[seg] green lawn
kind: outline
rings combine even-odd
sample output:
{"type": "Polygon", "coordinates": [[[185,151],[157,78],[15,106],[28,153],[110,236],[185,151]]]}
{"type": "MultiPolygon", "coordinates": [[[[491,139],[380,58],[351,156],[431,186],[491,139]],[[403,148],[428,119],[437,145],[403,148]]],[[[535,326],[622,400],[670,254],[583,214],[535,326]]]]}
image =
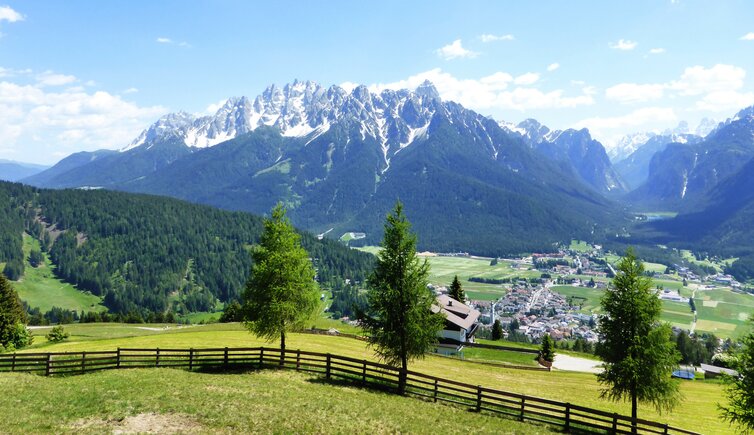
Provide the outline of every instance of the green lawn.
{"type": "MultiPolygon", "coordinates": [[[[428,374],[510,391],[559,400],[625,414],[630,414],[629,404],[608,402],[599,398],[600,388],[594,375],[571,372],[546,372],[518,370],[429,355],[423,359],[411,363],[411,369],[428,374]]],[[[108,325],[110,331],[104,334],[114,338],[100,338],[103,334],[95,330],[97,326],[81,325],[77,332],[73,327],[69,328],[73,335],[70,341],[52,345],[41,341],[30,350],[58,351],[111,350],[120,347],[135,347],[139,348],[240,347],[264,345],[276,346],[277,342],[267,343],[249,334],[239,324],[217,324],[173,329],[152,331],[135,329],[141,327],[153,327],[158,330],[159,325],[108,325]],[[115,333],[140,334],[117,338],[115,333]],[[79,334],[87,334],[86,340],[79,339],[79,334]]],[[[728,426],[718,420],[716,404],[723,401],[722,387],[717,383],[696,381],[680,383],[685,397],[684,404],[670,414],[658,415],[654,409],[648,406],[641,406],[639,416],[707,433],[729,433],[728,426]]],[[[290,334],[287,339],[289,349],[301,349],[319,352],[328,352],[362,359],[375,360],[373,352],[361,341],[347,338],[306,334],[290,334]]],[[[90,388],[92,395],[96,389],[90,388]]],[[[49,382],[64,382],[53,380],[49,382]]]]}
{"type": "Polygon", "coordinates": [[[574,297],[574,304],[583,303],[582,307],[580,311],[584,313],[597,313],[601,311],[600,306],[600,301],[605,290],[585,287],[561,286],[554,286],[550,289],[556,292],[566,297],[566,298],[570,296],[574,297]]]}
{"type": "Polygon", "coordinates": [[[570,244],[569,249],[576,252],[583,253],[588,253],[592,251],[592,248],[587,242],[574,239],[572,239],[570,244]]]}
{"type": "Polygon", "coordinates": [[[70,284],[64,282],[53,275],[54,267],[45,253],[45,262],[36,268],[32,267],[28,262],[29,253],[32,248],[39,249],[39,241],[24,233],[23,240],[23,248],[25,260],[25,269],[24,276],[17,282],[12,282],[21,299],[27,302],[32,308],[37,307],[43,312],[50,310],[53,306],[78,311],[105,311],[105,307],[101,305],[101,298],[90,293],[80,291],[70,284]]]}
{"type": "Polygon", "coordinates": [[[3,413],[3,433],[291,433],[468,433],[471,427],[475,433],[507,433],[537,434],[554,432],[553,428],[469,412],[464,407],[452,407],[360,388],[326,383],[320,378],[296,372],[267,370],[230,374],[210,374],[168,369],[133,369],[59,378],[48,378],[25,374],[0,374],[0,389],[15,392],[0,396],[0,408],[15,411],[3,413]]]}

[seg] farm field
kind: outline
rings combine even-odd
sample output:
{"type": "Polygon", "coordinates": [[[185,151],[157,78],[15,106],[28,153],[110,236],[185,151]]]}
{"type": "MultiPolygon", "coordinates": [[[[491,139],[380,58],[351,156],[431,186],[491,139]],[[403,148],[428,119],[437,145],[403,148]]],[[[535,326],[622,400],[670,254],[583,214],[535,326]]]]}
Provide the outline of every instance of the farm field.
{"type": "Polygon", "coordinates": [[[38,307],[43,312],[49,311],[53,306],[78,311],[102,311],[106,309],[101,303],[101,298],[90,293],[80,291],[73,286],[55,277],[53,271],[55,266],[50,261],[47,255],[43,253],[45,259],[44,263],[35,268],[30,265],[28,261],[29,252],[33,249],[39,249],[39,242],[27,234],[23,234],[23,249],[25,261],[24,276],[17,282],[12,282],[13,287],[17,290],[20,298],[25,301],[33,308],[38,307]]]}
{"type": "MultiPolygon", "coordinates": [[[[519,393],[560,400],[625,414],[629,413],[629,404],[607,402],[599,398],[600,387],[594,375],[571,372],[546,372],[511,369],[438,356],[428,355],[424,359],[413,362],[410,369],[432,375],[519,393]]],[[[140,348],[239,347],[264,345],[275,347],[277,342],[268,343],[253,336],[236,324],[207,325],[161,330],[159,325],[110,325],[109,332],[103,334],[97,331],[98,324],[91,325],[80,325],[78,333],[71,327],[72,336],[70,341],[52,345],[43,342],[42,338],[27,352],[42,351],[56,351],[111,350],[120,347],[140,348]],[[117,337],[117,327],[122,331],[133,327],[133,336],[117,337]],[[89,328],[86,340],[79,340],[78,334],[85,334],[85,328],[89,328]],[[138,327],[150,327],[158,330],[145,330],[138,327]],[[113,338],[97,338],[106,335],[113,338]]],[[[694,421],[693,429],[708,433],[728,433],[728,426],[718,420],[716,404],[724,400],[721,385],[713,382],[695,381],[682,383],[685,400],[683,405],[670,414],[659,416],[653,408],[646,406],[640,407],[640,417],[665,422],[682,427],[689,427],[689,422],[694,421]]],[[[361,341],[350,338],[307,334],[290,334],[287,340],[289,349],[300,349],[318,352],[328,352],[362,359],[375,360],[373,352],[361,341]]],[[[61,382],[56,379],[48,382],[61,382]]]]}
{"type": "MultiPolygon", "coordinates": [[[[506,290],[502,285],[471,282],[467,278],[474,277],[497,279],[519,277],[528,279],[541,276],[541,272],[534,270],[523,270],[514,269],[511,263],[501,260],[496,266],[490,266],[490,259],[469,257],[455,257],[425,256],[430,265],[430,283],[439,286],[449,286],[457,274],[467,295],[470,299],[483,300],[495,300],[504,295],[506,290]]],[[[379,252],[379,248],[371,246],[358,249],[375,254],[379,252]]]]}

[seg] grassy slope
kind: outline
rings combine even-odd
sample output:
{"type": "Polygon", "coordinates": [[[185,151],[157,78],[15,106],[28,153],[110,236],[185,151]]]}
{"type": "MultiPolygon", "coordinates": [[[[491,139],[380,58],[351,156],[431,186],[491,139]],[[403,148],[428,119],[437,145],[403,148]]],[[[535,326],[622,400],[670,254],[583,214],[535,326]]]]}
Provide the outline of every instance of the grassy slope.
{"type": "Polygon", "coordinates": [[[50,310],[53,306],[78,311],[101,311],[106,309],[101,304],[101,298],[86,292],[79,291],[75,287],[56,278],[53,273],[54,267],[45,253],[45,263],[34,269],[28,262],[28,257],[32,248],[39,249],[39,241],[24,233],[23,240],[23,246],[24,256],[26,260],[24,276],[17,282],[12,283],[22,300],[26,301],[32,307],[39,307],[42,312],[50,310]]]}
{"type": "MultiPolygon", "coordinates": [[[[593,375],[573,372],[542,372],[515,370],[439,357],[430,355],[411,364],[411,369],[429,374],[510,391],[559,400],[625,414],[630,414],[630,408],[626,402],[614,403],[599,399],[600,387],[593,375]]],[[[232,347],[255,346],[265,343],[242,330],[239,325],[211,325],[193,327],[163,332],[147,331],[147,335],[124,338],[98,339],[93,325],[87,341],[79,341],[77,336],[72,337],[74,341],[53,345],[44,345],[36,349],[48,351],[107,350],[119,347],[172,347],[176,348],[228,346],[232,347]]],[[[685,398],[684,404],[670,414],[660,415],[648,406],[640,406],[640,417],[659,421],[708,433],[729,433],[728,427],[718,419],[716,404],[723,401],[722,387],[718,383],[695,381],[682,383],[681,388],[685,398]]],[[[374,359],[373,353],[360,341],[346,338],[300,334],[291,334],[288,339],[288,347],[350,356],[362,359],[374,359]]],[[[120,324],[118,328],[132,328],[120,324]]],[[[277,342],[266,345],[276,346],[277,342]]]]}
{"type": "MultiPolygon", "coordinates": [[[[294,372],[267,371],[238,374],[208,374],[166,369],[133,369],[51,379],[25,374],[0,374],[0,389],[15,393],[0,396],[0,408],[15,411],[4,414],[2,431],[6,433],[105,433],[128,430],[128,417],[152,413],[171,418],[180,432],[225,433],[467,433],[469,427],[476,433],[519,433],[526,434],[551,433],[553,429],[469,412],[465,409],[446,406],[357,388],[323,383],[321,379],[294,372]]],[[[152,433],[166,432],[157,426],[152,433]]]]}

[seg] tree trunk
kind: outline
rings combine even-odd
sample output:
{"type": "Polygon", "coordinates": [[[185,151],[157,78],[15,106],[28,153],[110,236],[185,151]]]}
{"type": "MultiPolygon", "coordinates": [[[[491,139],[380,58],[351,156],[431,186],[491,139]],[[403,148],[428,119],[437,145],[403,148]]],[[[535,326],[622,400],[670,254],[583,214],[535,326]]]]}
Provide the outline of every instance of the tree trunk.
{"type": "Polygon", "coordinates": [[[282,330],[281,331],[281,342],[280,346],[281,350],[280,355],[280,360],[279,365],[282,366],[284,365],[285,357],[285,333],[284,329],[282,330]]]}
{"type": "Polygon", "coordinates": [[[638,433],[637,422],[637,402],[636,383],[635,379],[632,383],[631,391],[632,401],[632,427],[631,431],[633,435],[638,433]]]}
{"type": "Polygon", "coordinates": [[[401,369],[399,375],[399,394],[404,395],[406,390],[407,376],[407,356],[402,354],[401,361],[401,369]]]}

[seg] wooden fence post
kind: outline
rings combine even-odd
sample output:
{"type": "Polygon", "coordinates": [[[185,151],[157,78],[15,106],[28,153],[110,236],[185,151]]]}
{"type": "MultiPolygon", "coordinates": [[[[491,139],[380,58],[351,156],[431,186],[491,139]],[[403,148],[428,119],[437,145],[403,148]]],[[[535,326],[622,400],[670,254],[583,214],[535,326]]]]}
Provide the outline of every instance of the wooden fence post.
{"type": "Polygon", "coordinates": [[[571,404],[570,403],[566,403],[565,408],[565,432],[569,432],[570,430],[570,408],[571,404]]]}
{"type": "Polygon", "coordinates": [[[435,403],[437,402],[438,398],[438,380],[439,379],[435,378],[434,383],[434,394],[433,399],[435,403]]]}
{"type": "Polygon", "coordinates": [[[664,435],[668,435],[668,433],[669,427],[667,423],[665,424],[664,425],[664,435]]]}
{"type": "Polygon", "coordinates": [[[156,350],[156,363],[155,367],[159,367],[160,355],[160,351],[159,346],[156,350]]]}
{"type": "Polygon", "coordinates": [[[326,358],[326,379],[329,380],[331,379],[331,354],[329,353],[327,353],[326,358]]]}
{"type": "Polygon", "coordinates": [[[482,398],[482,389],[481,385],[477,385],[477,395],[476,408],[476,412],[481,412],[482,398]]]}
{"type": "Polygon", "coordinates": [[[613,420],[612,433],[617,433],[617,429],[618,415],[619,414],[615,413],[613,415],[613,420]]]}
{"type": "Polygon", "coordinates": [[[119,370],[121,367],[121,349],[119,346],[117,350],[116,366],[119,370]]]}
{"type": "Polygon", "coordinates": [[[298,371],[300,368],[300,349],[297,349],[296,362],[296,370],[298,371]]]}
{"type": "Polygon", "coordinates": [[[525,396],[522,396],[521,400],[520,415],[520,420],[523,421],[524,421],[525,417],[525,396]]]}
{"type": "Polygon", "coordinates": [[[225,347],[224,352],[224,365],[226,371],[228,368],[229,362],[228,347],[225,347]]]}
{"type": "Polygon", "coordinates": [[[194,350],[195,349],[191,348],[189,350],[189,370],[192,371],[193,369],[194,350]]]}
{"type": "Polygon", "coordinates": [[[12,359],[12,368],[11,370],[12,372],[15,371],[16,361],[16,355],[14,352],[12,359]]]}
{"type": "Polygon", "coordinates": [[[86,351],[83,351],[82,353],[81,366],[81,372],[84,373],[86,368],[86,351]]]}
{"type": "Polygon", "coordinates": [[[47,354],[46,367],[46,376],[50,376],[51,372],[51,354],[49,353],[47,354]]]}
{"type": "Polygon", "coordinates": [[[260,348],[259,365],[259,369],[261,369],[263,368],[264,350],[266,348],[262,347],[260,348]]]}
{"type": "Polygon", "coordinates": [[[365,360],[363,360],[362,379],[362,385],[365,386],[366,384],[366,379],[367,361],[365,360]]]}

